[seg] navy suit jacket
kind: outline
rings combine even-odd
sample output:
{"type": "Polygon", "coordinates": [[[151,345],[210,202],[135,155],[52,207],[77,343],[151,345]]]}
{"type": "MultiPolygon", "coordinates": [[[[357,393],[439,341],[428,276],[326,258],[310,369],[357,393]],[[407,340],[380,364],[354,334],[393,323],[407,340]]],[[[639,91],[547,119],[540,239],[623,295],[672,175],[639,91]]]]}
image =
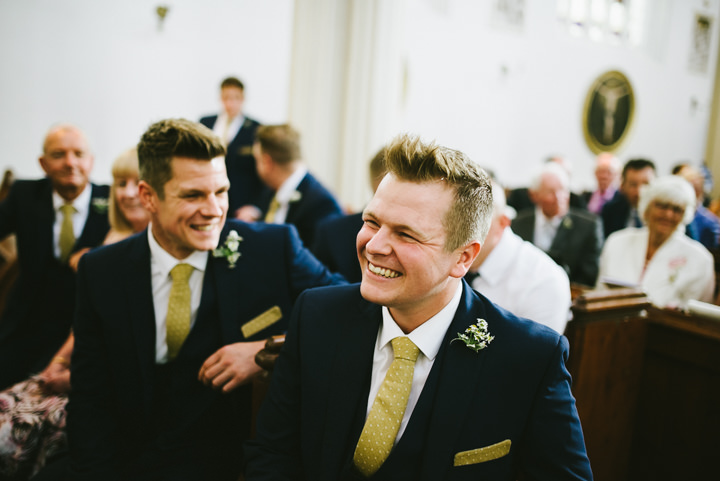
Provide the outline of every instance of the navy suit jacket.
{"type": "MultiPolygon", "coordinates": [[[[495,305],[464,283],[462,299],[404,433],[384,464],[371,479],[400,481],[473,479],[496,480],[532,479],[537,480],[592,479],[581,427],[565,364],[568,354],[568,340],[546,327],[515,316],[495,305]],[[509,454],[468,466],[453,466],[455,454],[488,446],[510,440],[509,454]],[[476,353],[454,338],[479,319],[485,319],[495,340],[483,350],[476,353]]],[[[351,459],[365,420],[376,337],[382,321],[381,307],[363,300],[357,284],[345,287],[314,289],[303,294],[296,304],[286,343],[276,364],[269,392],[258,418],[256,439],[246,444],[246,481],[267,480],[298,480],[331,481],[355,479],[351,459]]]]}
{"type": "MultiPolygon", "coordinates": [[[[562,220],[547,254],[567,272],[570,282],[590,286],[594,286],[596,282],[599,268],[599,257],[603,242],[602,228],[598,217],[586,211],[570,208],[568,213],[562,220]]],[[[535,209],[531,209],[521,212],[512,222],[512,231],[525,240],[532,243],[534,239],[535,215],[535,209]]]]}
{"type": "MultiPolygon", "coordinates": [[[[307,173],[296,189],[301,195],[300,199],[289,204],[285,223],[294,225],[297,229],[301,239],[305,245],[312,246],[316,229],[319,223],[324,220],[333,217],[343,215],[342,209],[332,194],[311,174],[307,173]]],[[[264,218],[275,193],[267,190],[260,207],[264,218]]]]}
{"type": "Polygon", "coordinates": [[[603,226],[604,235],[606,239],[612,233],[627,227],[631,211],[631,206],[625,195],[618,190],[610,201],[605,204],[601,212],[603,226]]]}
{"type": "MultiPolygon", "coordinates": [[[[266,187],[257,174],[255,162],[252,152],[252,148],[257,130],[260,125],[256,120],[246,117],[244,122],[236,137],[227,145],[226,164],[227,174],[231,184],[229,192],[229,211],[231,215],[238,208],[249,204],[257,206],[266,187]]],[[[212,130],[219,115],[214,115],[201,118],[199,122],[212,130]]]]}
{"type": "Polygon", "coordinates": [[[333,272],[339,272],[350,282],[360,282],[362,277],[356,246],[356,240],[359,230],[363,227],[362,213],[327,219],[318,224],[311,249],[314,255],[333,272]]]}
{"type": "Polygon", "coordinates": [[[196,380],[202,363],[221,346],[238,342],[260,340],[285,331],[294,300],[306,288],[343,281],[332,275],[302,246],[293,228],[286,226],[251,225],[229,220],[221,237],[222,243],[230,229],[236,230],[243,239],[240,244],[241,255],[234,268],[230,268],[226,258],[209,256],[198,316],[174,364],[184,371],[170,391],[180,413],[177,423],[155,430],[157,394],[161,389],[154,373],[158,368],[155,361],[156,326],[154,315],[149,248],[146,231],[116,244],[93,251],[82,259],[78,274],[78,306],[74,325],[75,345],[72,361],[72,392],[68,408],[68,429],[74,479],[129,479],[128,466],[157,450],[156,458],[175,458],[174,468],[181,473],[177,479],[192,479],[192,468],[208,470],[211,466],[193,466],[201,452],[227,453],[217,461],[239,472],[242,454],[238,444],[249,435],[250,408],[250,385],[242,386],[229,394],[220,394],[196,380]],[[240,327],[274,306],[280,307],[283,319],[248,338],[244,337],[240,327]],[[205,326],[210,336],[195,334],[199,326],[205,326]]]}
{"type": "MultiPolygon", "coordinates": [[[[0,385],[0,389],[26,378],[35,371],[44,368],[68,336],[74,308],[75,288],[74,274],[67,264],[63,264],[55,257],[53,231],[55,216],[52,200],[52,185],[48,178],[37,180],[19,180],[15,182],[8,196],[0,205],[0,240],[14,233],[16,237],[20,272],[0,321],[0,385]]],[[[86,223],[80,236],[73,247],[73,251],[102,244],[109,229],[107,213],[108,186],[91,185],[91,203],[86,223]]]]}

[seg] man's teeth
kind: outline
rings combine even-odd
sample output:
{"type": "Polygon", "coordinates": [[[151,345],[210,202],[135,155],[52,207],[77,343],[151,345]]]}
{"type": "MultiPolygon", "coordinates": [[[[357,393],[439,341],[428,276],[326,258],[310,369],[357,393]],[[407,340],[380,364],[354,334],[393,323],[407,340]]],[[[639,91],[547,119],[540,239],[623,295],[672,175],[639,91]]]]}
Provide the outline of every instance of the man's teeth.
{"type": "Polygon", "coordinates": [[[395,278],[401,274],[392,270],[378,267],[373,265],[374,264],[369,263],[369,270],[374,273],[383,277],[390,278],[395,278]]]}
{"type": "Polygon", "coordinates": [[[211,224],[209,225],[195,226],[195,229],[201,231],[209,231],[213,229],[214,228],[214,224],[211,224]]]}

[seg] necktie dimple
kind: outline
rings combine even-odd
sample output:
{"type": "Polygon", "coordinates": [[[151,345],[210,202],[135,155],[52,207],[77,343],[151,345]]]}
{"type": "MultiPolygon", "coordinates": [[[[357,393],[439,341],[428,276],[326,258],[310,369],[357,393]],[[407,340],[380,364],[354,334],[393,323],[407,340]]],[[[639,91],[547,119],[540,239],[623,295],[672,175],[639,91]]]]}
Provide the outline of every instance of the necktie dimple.
{"type": "Polygon", "coordinates": [[[419,354],[419,348],[407,337],[397,337],[391,340],[394,353],[394,360],[389,368],[368,415],[356,448],[353,459],[354,464],[363,475],[370,476],[376,472],[387,458],[392,449],[405,412],[412,384],[415,363],[419,354]]]}
{"type": "Polygon", "coordinates": [[[59,208],[63,215],[59,237],[60,259],[63,263],[67,261],[75,243],[75,237],[73,225],[73,214],[77,211],[72,204],[64,204],[59,208]]]}
{"type": "Polygon", "coordinates": [[[277,197],[273,197],[266,214],[264,220],[267,223],[273,223],[275,215],[280,205],[276,198],[277,197]]]}
{"type": "Polygon", "coordinates": [[[170,273],[173,281],[169,296],[167,317],[166,318],[166,340],[168,348],[168,359],[173,360],[177,355],[190,330],[191,310],[191,294],[189,284],[189,279],[194,269],[190,264],[180,263],[173,268],[170,273]]]}

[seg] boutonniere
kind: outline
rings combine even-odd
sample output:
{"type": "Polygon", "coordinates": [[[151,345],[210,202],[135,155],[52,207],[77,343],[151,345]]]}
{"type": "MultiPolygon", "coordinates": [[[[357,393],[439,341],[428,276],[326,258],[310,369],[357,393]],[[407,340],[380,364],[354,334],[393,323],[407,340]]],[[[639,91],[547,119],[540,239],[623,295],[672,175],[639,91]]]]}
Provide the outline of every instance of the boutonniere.
{"type": "Polygon", "coordinates": [[[463,341],[466,345],[469,348],[476,352],[486,348],[494,338],[488,331],[488,323],[483,319],[478,318],[477,323],[469,326],[464,333],[458,333],[458,337],[454,339],[450,342],[458,340],[463,341]]]}
{"type": "Polygon", "coordinates": [[[670,260],[668,267],[670,272],[669,277],[669,281],[671,284],[674,283],[681,268],[685,266],[687,262],[687,257],[677,257],[670,260]]]}
{"type": "Polygon", "coordinates": [[[109,204],[109,199],[102,197],[95,197],[97,198],[92,198],[91,202],[91,206],[94,211],[100,214],[104,214],[108,212],[109,204]]]}
{"type": "Polygon", "coordinates": [[[564,218],[562,222],[563,227],[567,229],[571,229],[573,225],[572,219],[568,216],[564,218]]]}
{"type": "Polygon", "coordinates": [[[213,257],[224,257],[227,259],[230,269],[234,268],[237,261],[241,254],[238,250],[239,244],[243,239],[235,230],[230,230],[227,236],[224,245],[220,246],[212,251],[213,257]]]}
{"type": "Polygon", "coordinates": [[[302,193],[296,190],[292,192],[289,198],[289,202],[296,202],[300,201],[302,197],[302,193]]]}

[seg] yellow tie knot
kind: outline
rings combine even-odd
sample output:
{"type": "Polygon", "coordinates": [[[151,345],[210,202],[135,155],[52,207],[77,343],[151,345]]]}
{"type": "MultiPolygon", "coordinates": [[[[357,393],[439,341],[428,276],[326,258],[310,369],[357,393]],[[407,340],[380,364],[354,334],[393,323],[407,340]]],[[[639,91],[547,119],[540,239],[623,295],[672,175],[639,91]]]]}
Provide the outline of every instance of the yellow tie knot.
{"type": "Polygon", "coordinates": [[[401,359],[415,363],[419,354],[419,348],[407,337],[397,337],[391,340],[395,359],[401,359]]]}
{"type": "Polygon", "coordinates": [[[179,263],[169,272],[174,282],[187,282],[189,279],[194,269],[190,264],[183,263],[179,263]]]}

